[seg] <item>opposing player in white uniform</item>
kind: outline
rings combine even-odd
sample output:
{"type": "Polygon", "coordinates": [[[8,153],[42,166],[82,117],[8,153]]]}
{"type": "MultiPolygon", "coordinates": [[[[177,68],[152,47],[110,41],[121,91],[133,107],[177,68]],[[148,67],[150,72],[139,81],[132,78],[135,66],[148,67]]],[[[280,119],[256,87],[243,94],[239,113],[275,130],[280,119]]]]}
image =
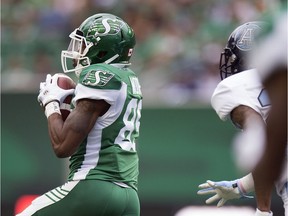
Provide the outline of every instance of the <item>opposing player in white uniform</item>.
{"type": "Polygon", "coordinates": [[[78,79],[72,103],[74,108],[64,122],[59,109],[65,97],[73,92],[59,88],[57,84],[57,75],[47,75],[46,81],[40,84],[39,102],[44,107],[48,122],[49,134],[54,152],[59,157],[70,157],[70,172],[67,183],[48,192],[33,201],[31,205],[18,216],[50,216],[54,215],[69,216],[140,216],[140,206],[137,192],[138,172],[138,158],[136,144],[139,132],[142,102],[141,88],[136,74],[130,68],[129,60],[132,54],[135,43],[135,34],[128,24],[118,17],[111,14],[97,14],[88,18],[76,29],[70,35],[71,40],[68,50],[62,51],[62,64],[64,72],[75,72],[78,79]]]}
{"type": "MultiPolygon", "coordinates": [[[[263,148],[265,129],[265,122],[268,116],[270,106],[268,98],[258,73],[252,66],[247,64],[247,57],[253,46],[254,37],[260,32],[264,24],[260,22],[250,22],[242,25],[233,31],[223,52],[220,59],[220,71],[222,80],[215,89],[210,102],[221,120],[231,119],[235,126],[243,130],[241,138],[236,139],[234,148],[237,149],[236,161],[243,170],[251,171],[258,161],[262,154],[263,148]],[[255,142],[249,138],[253,135],[255,142]]],[[[251,173],[237,180],[216,182],[208,181],[198,186],[201,190],[197,193],[201,195],[211,194],[214,195],[205,201],[208,204],[219,200],[217,207],[223,206],[227,200],[243,197],[249,197],[248,194],[254,190],[253,174],[251,173]]],[[[285,203],[285,198],[281,194],[287,181],[287,173],[283,172],[276,185],[277,191],[285,203]]],[[[256,215],[273,215],[272,211],[261,211],[257,209],[256,215]]],[[[262,197],[270,204],[270,197],[262,197]]]]}

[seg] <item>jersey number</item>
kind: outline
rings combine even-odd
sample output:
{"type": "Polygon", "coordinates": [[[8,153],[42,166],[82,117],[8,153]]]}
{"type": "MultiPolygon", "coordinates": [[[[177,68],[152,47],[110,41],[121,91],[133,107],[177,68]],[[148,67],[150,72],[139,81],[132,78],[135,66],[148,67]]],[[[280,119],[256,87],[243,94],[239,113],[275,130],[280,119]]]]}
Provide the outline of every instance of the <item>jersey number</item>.
{"type": "Polygon", "coordinates": [[[135,140],[139,135],[140,119],[141,116],[142,100],[132,99],[129,103],[123,118],[123,121],[125,125],[120,131],[115,141],[116,145],[117,144],[123,149],[127,151],[136,151],[136,147],[135,140]]]}

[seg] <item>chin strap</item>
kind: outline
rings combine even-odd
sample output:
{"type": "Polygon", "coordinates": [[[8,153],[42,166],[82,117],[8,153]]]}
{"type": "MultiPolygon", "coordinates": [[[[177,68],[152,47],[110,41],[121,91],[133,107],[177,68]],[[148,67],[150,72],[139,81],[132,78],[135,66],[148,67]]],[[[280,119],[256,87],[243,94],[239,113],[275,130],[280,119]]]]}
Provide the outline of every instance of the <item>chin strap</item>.
{"type": "Polygon", "coordinates": [[[113,56],[109,59],[104,62],[104,63],[108,64],[112,62],[117,58],[120,56],[117,54],[113,56]]]}
{"type": "Polygon", "coordinates": [[[77,65],[75,68],[75,75],[79,78],[80,75],[83,69],[83,66],[77,65]]]}
{"type": "Polygon", "coordinates": [[[127,68],[132,64],[130,63],[112,63],[111,65],[118,68],[127,68]]]}

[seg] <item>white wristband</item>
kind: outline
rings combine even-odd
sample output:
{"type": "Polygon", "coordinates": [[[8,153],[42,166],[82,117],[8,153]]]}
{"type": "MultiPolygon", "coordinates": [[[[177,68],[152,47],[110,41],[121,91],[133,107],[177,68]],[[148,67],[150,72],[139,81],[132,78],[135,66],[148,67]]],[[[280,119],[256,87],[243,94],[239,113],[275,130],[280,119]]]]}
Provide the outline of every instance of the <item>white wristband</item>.
{"type": "Polygon", "coordinates": [[[62,103],[60,106],[60,109],[63,110],[71,111],[71,105],[66,103],[62,103]]]}
{"type": "Polygon", "coordinates": [[[243,177],[237,181],[238,187],[241,193],[246,194],[250,193],[250,192],[254,191],[254,181],[253,177],[251,173],[249,173],[249,174],[243,177]]]}
{"type": "Polygon", "coordinates": [[[257,207],[256,211],[255,216],[273,216],[273,214],[270,210],[270,212],[264,212],[260,211],[257,207]]]}
{"type": "Polygon", "coordinates": [[[59,104],[57,101],[53,101],[49,103],[45,106],[45,114],[48,120],[48,117],[54,113],[57,113],[61,115],[60,108],[59,109],[59,104]]]}

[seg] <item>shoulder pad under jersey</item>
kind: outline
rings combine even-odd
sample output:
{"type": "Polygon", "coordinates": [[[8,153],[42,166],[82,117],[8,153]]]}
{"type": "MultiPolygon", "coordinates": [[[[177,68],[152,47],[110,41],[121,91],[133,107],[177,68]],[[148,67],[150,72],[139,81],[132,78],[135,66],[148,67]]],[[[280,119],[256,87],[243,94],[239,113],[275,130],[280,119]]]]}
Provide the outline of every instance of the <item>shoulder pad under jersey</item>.
{"type": "Polygon", "coordinates": [[[100,64],[96,64],[88,67],[83,70],[80,75],[79,79],[79,83],[80,83],[85,86],[93,88],[102,89],[119,90],[121,87],[121,81],[115,72],[111,67],[105,67],[105,65],[100,64]]]}

